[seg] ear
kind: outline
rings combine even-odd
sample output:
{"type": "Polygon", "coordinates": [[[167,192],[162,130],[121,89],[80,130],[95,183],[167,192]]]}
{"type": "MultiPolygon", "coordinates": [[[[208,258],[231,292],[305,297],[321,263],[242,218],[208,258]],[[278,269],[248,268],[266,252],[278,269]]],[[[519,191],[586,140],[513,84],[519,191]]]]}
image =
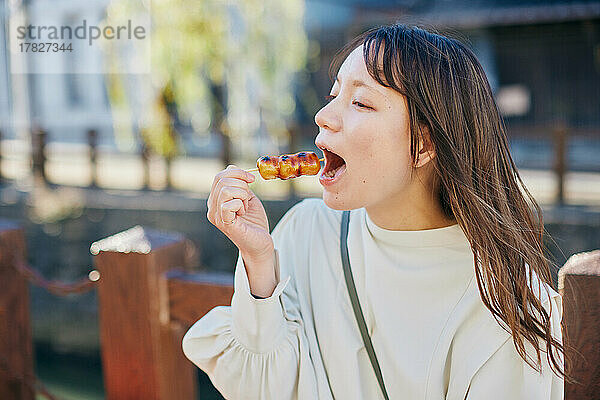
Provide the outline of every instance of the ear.
{"type": "Polygon", "coordinates": [[[430,131],[428,127],[424,125],[420,125],[420,135],[418,147],[418,155],[417,162],[415,166],[416,168],[423,167],[435,158],[435,152],[433,144],[431,140],[430,131]]]}

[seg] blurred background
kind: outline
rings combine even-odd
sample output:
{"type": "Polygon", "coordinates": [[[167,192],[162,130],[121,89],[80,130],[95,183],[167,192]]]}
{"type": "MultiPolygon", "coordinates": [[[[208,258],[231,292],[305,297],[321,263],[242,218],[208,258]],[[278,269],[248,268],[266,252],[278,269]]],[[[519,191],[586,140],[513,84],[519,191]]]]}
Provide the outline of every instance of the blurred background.
{"type": "MultiPolygon", "coordinates": [[[[232,244],[206,221],[206,199],[214,175],[230,163],[250,169],[261,154],[279,154],[316,149],[313,142],[318,130],[313,120],[331,86],[327,71],[334,53],[349,39],[373,26],[398,21],[421,24],[457,38],[470,46],[483,64],[507,126],[512,155],[529,190],[543,207],[549,256],[559,267],[574,253],[599,248],[600,239],[600,1],[386,0],[230,0],[1,0],[0,13],[0,216],[18,221],[25,229],[28,261],[45,279],[72,282],[86,275],[92,268],[91,243],[138,224],[183,233],[198,246],[198,268],[232,272],[237,254],[232,244]],[[135,16],[148,24],[143,46],[133,49],[104,39],[90,45],[83,39],[63,40],[74,48],[56,55],[23,51],[14,40],[17,26],[45,26],[116,25],[135,16]]],[[[104,399],[98,332],[97,300],[95,291],[60,298],[32,285],[31,306],[36,374],[51,393],[62,399],[104,399]]],[[[290,206],[306,196],[320,197],[320,185],[314,176],[285,181],[257,181],[252,188],[265,202],[272,228],[290,206]]],[[[201,399],[221,398],[199,371],[201,399]]]]}

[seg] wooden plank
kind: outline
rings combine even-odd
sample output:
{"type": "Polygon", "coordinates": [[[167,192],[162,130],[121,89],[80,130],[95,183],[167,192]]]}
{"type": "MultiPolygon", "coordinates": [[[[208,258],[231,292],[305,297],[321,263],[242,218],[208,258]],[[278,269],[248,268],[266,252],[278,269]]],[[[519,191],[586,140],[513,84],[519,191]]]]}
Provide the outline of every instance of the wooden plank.
{"type": "Polygon", "coordinates": [[[565,202],[565,174],[567,170],[566,159],[567,161],[567,131],[564,125],[559,125],[554,128],[553,133],[555,157],[554,156],[555,162],[554,169],[557,182],[557,188],[556,203],[563,206],[565,202]]]}
{"type": "Polygon", "coordinates": [[[586,400],[597,399],[600,392],[600,249],[586,253],[580,253],[571,257],[559,271],[559,291],[563,299],[563,341],[565,348],[565,367],[579,383],[565,383],[565,400],[586,400]]]}
{"type": "Polygon", "coordinates": [[[35,381],[33,361],[32,336],[29,305],[29,289],[27,280],[16,270],[15,265],[17,261],[25,262],[26,258],[25,242],[23,229],[15,223],[2,220],[0,224],[0,321],[0,384],[0,399],[31,400],[35,398],[34,387],[35,381]]]}
{"type": "Polygon", "coordinates": [[[101,275],[98,287],[101,349],[106,395],[108,399],[143,399],[147,400],[196,399],[196,370],[194,365],[185,358],[181,348],[183,329],[170,323],[167,283],[164,272],[175,266],[183,265],[185,253],[185,240],[182,235],[156,231],[138,226],[92,244],[91,250],[94,255],[94,263],[101,275]]]}
{"type": "Polygon", "coordinates": [[[188,273],[180,270],[172,270],[167,273],[170,307],[170,316],[172,321],[180,323],[182,326],[189,327],[214,307],[222,305],[230,305],[233,294],[233,274],[229,273],[207,272],[188,273]]]}

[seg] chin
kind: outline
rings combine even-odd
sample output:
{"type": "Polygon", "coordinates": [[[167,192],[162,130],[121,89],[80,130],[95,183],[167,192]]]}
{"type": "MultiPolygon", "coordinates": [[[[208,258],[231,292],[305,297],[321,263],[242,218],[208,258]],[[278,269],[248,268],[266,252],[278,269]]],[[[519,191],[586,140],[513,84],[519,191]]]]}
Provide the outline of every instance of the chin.
{"type": "Polygon", "coordinates": [[[322,197],[325,204],[330,208],[336,210],[342,211],[355,209],[361,207],[361,205],[356,204],[352,201],[347,201],[343,195],[338,193],[331,193],[324,189],[322,197]]]}

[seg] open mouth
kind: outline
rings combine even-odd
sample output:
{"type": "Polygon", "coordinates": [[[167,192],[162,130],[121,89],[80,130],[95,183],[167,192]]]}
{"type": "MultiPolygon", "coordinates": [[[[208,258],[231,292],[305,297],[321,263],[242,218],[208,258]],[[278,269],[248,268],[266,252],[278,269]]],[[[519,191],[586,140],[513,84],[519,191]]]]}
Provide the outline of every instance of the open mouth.
{"type": "Polygon", "coordinates": [[[326,163],[322,173],[322,177],[329,179],[334,179],[338,176],[345,171],[346,164],[344,159],[338,155],[326,149],[322,149],[324,154],[326,163]]]}

